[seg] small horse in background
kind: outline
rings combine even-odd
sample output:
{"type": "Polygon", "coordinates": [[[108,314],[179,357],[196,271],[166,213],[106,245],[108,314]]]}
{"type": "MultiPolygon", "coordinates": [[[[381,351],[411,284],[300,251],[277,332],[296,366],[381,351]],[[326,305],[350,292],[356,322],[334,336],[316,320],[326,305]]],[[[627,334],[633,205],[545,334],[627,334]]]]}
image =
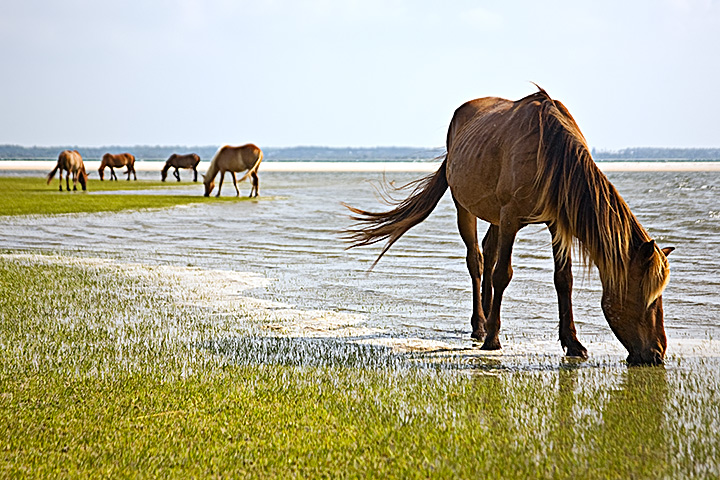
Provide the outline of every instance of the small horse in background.
{"type": "Polygon", "coordinates": [[[260,148],[253,144],[247,144],[235,147],[226,145],[220,148],[214,156],[205,175],[203,176],[204,180],[205,191],[204,196],[208,197],[212,191],[215,185],[214,180],[219,171],[220,174],[220,181],[216,197],[220,196],[222,184],[224,179],[225,172],[230,172],[235,186],[237,197],[239,193],[235,172],[249,171],[240,179],[241,183],[247,177],[251,178],[252,186],[249,197],[259,196],[259,180],[257,172],[260,164],[263,158],[263,153],[260,148]]]}
{"type": "Polygon", "coordinates": [[[164,183],[167,177],[167,173],[170,168],[174,168],[173,176],[180,182],[179,168],[192,169],[194,173],[193,182],[197,182],[197,175],[198,177],[197,167],[201,161],[200,156],[194,153],[190,154],[180,155],[173,153],[166,162],[161,172],[161,179],[164,183]]]}
{"type": "Polygon", "coordinates": [[[86,172],[82,158],[78,151],[74,150],[64,150],[59,155],[57,163],[54,169],[47,175],[47,185],[51,182],[58,170],[60,171],[59,180],[59,190],[63,192],[62,183],[63,170],[67,171],[66,180],[66,185],[67,191],[70,191],[69,184],[70,175],[72,172],[73,178],[73,190],[77,191],[77,182],[79,181],[83,191],[87,190],[86,184],[88,176],[86,172]]]}
{"type": "Polygon", "coordinates": [[[517,231],[529,224],[545,223],[551,234],[555,273],[554,280],[559,309],[559,340],[567,356],[587,358],[587,351],[577,338],[571,303],[572,282],[571,249],[576,244],[586,265],[596,264],[603,289],[601,307],[610,328],[628,352],[627,362],[631,365],[663,363],[667,346],[661,293],[669,281],[668,257],[673,247],[660,248],[641,225],[619,193],[596,165],[579,127],[565,106],[540,89],[536,93],[517,101],[488,97],[467,102],[456,110],[447,133],[447,154],[438,171],[409,185],[413,190],[408,198],[394,203],[394,209],[384,212],[370,212],[349,206],[359,224],[344,231],[355,247],[388,240],[378,259],[407,231],[427,218],[449,187],[456,206],[458,231],[466,247],[466,262],[472,283],[472,337],[482,342],[483,350],[500,350],[501,301],[513,274],[511,257],[517,231]],[[477,235],[477,218],[491,224],[480,251],[477,235]]]}
{"type": "Polygon", "coordinates": [[[98,170],[101,182],[104,178],[104,171],[105,167],[109,168],[111,173],[110,180],[118,180],[114,170],[115,167],[127,166],[127,180],[130,181],[130,174],[132,173],[135,181],[137,179],[134,166],[135,158],[132,154],[127,153],[115,154],[107,153],[103,155],[100,166],[98,170]]]}

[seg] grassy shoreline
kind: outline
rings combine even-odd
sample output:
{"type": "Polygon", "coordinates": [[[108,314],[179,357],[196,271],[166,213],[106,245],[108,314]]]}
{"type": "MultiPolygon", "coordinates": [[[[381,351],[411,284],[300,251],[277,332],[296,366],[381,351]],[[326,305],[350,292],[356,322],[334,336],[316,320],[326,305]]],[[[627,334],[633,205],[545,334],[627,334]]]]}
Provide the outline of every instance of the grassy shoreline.
{"type": "Polygon", "coordinates": [[[57,177],[47,186],[45,178],[31,177],[0,177],[0,216],[15,215],[23,215],[112,212],[118,211],[162,208],[199,203],[248,201],[248,197],[223,196],[219,198],[202,196],[203,188],[201,183],[183,183],[140,180],[136,181],[100,181],[96,179],[88,179],[88,191],[58,191],[57,177]],[[156,195],[128,194],[94,195],[87,192],[138,191],[161,188],[166,189],[188,188],[189,185],[197,189],[197,195],[156,195]]]}
{"type": "MultiPolygon", "coordinates": [[[[226,311],[192,303],[192,292],[142,271],[135,274],[116,268],[39,260],[6,252],[0,256],[0,413],[0,476],[33,478],[176,477],[281,478],[291,477],[402,478],[570,478],[706,478],[720,475],[720,381],[717,377],[718,358],[672,364],[664,368],[585,368],[571,364],[553,369],[521,371],[438,369],[399,358],[383,360],[381,351],[357,348],[353,362],[343,362],[346,350],[326,365],[308,364],[301,353],[276,357],[258,347],[266,340],[247,328],[247,311],[226,311]]],[[[286,338],[278,348],[302,349],[302,342],[286,338]]]]}

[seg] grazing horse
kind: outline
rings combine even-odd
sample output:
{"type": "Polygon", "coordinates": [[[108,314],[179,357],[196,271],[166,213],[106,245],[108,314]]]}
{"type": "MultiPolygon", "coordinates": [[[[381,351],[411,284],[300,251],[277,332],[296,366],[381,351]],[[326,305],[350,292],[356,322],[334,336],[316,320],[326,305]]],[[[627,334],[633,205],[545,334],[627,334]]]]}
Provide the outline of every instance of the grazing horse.
{"type": "Polygon", "coordinates": [[[134,180],[137,180],[134,166],[135,158],[132,154],[127,153],[115,154],[107,153],[103,155],[100,166],[98,170],[101,182],[104,178],[104,171],[105,167],[109,167],[111,173],[110,180],[118,180],[114,170],[115,167],[127,166],[127,180],[130,181],[130,174],[134,175],[134,180]]]}
{"type": "Polygon", "coordinates": [[[47,184],[49,184],[58,170],[60,171],[59,180],[59,190],[62,191],[62,180],[63,170],[67,171],[66,178],[66,189],[70,192],[69,183],[70,175],[72,172],[73,178],[73,191],[77,191],[77,182],[79,181],[83,191],[87,190],[86,184],[88,175],[85,170],[84,164],[81,156],[77,150],[64,150],[59,155],[57,163],[54,169],[47,175],[47,184]]]}
{"type": "Polygon", "coordinates": [[[173,176],[180,182],[179,168],[190,169],[194,170],[194,177],[193,181],[197,183],[197,175],[198,177],[197,167],[201,161],[200,156],[194,153],[190,154],[180,155],[173,153],[166,162],[161,172],[161,179],[164,183],[166,179],[168,170],[172,167],[174,168],[173,176]]]}
{"type": "Polygon", "coordinates": [[[407,186],[415,187],[408,198],[394,203],[394,208],[386,212],[370,212],[350,207],[358,224],[345,231],[346,238],[353,242],[352,247],[388,240],[377,261],[409,229],[421,222],[430,214],[449,186],[456,207],[459,232],[467,250],[466,262],[471,277],[473,294],[472,337],[483,342],[481,349],[499,350],[500,310],[503,293],[512,278],[511,254],[516,233],[530,223],[545,223],[551,233],[555,272],[554,280],[559,306],[559,337],[566,355],[586,358],[587,351],[577,338],[572,312],[571,297],[572,282],[571,249],[576,241],[585,264],[597,266],[603,289],[601,305],[605,317],[614,334],[628,351],[628,364],[659,364],[663,362],[667,344],[663,320],[662,292],[669,279],[668,256],[672,248],[660,249],[645,231],[615,188],[595,164],[580,129],[566,107],[541,89],[536,93],[517,101],[491,97],[472,100],[456,109],[447,134],[447,153],[438,171],[407,186]],[[477,241],[477,217],[491,224],[481,252],[477,241]]]}
{"type": "Polygon", "coordinates": [[[249,171],[240,179],[241,183],[245,178],[250,177],[252,185],[249,197],[259,196],[259,180],[257,172],[260,164],[263,158],[263,154],[260,148],[253,144],[248,144],[236,147],[225,145],[218,150],[212,160],[205,175],[203,176],[204,180],[205,191],[204,196],[208,197],[212,191],[215,185],[214,180],[219,171],[220,174],[220,180],[216,197],[220,196],[222,184],[224,179],[225,172],[230,172],[235,186],[237,196],[239,196],[239,191],[235,174],[237,172],[249,171]]]}

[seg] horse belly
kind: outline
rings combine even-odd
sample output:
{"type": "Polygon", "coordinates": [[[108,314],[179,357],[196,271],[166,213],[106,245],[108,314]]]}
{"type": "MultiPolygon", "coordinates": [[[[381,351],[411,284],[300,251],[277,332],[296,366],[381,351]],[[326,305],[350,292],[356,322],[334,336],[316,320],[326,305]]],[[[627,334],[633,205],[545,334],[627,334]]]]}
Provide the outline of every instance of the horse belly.
{"type": "Polygon", "coordinates": [[[498,162],[489,161],[480,157],[470,157],[457,155],[448,157],[447,180],[454,200],[471,213],[482,220],[495,224],[499,222],[502,205],[497,194],[497,187],[501,171],[498,162]]]}

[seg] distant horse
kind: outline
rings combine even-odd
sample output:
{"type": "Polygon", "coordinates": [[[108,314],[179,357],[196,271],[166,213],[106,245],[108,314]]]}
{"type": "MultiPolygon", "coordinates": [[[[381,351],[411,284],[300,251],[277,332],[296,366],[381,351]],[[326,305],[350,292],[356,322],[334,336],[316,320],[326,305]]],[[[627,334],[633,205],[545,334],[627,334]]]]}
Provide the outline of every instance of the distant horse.
{"type": "Polygon", "coordinates": [[[487,350],[499,349],[500,310],[503,293],[512,278],[511,256],[514,241],[518,230],[530,223],[545,223],[551,232],[555,271],[554,280],[559,306],[559,333],[561,345],[568,356],[587,357],[587,350],[577,339],[571,304],[572,275],[570,250],[576,240],[584,263],[597,265],[603,289],[601,305],[605,317],[613,332],[629,353],[628,364],[659,364],[663,362],[667,344],[663,320],[662,292],[670,277],[667,257],[674,248],[660,249],[645,231],[615,188],[595,164],[580,129],[565,106],[541,89],[536,93],[517,101],[491,97],[470,101],[456,110],[448,131],[446,157],[437,172],[410,184],[414,189],[408,198],[394,203],[395,208],[387,212],[370,212],[350,207],[359,223],[345,232],[353,247],[388,240],[377,261],[408,230],[422,221],[430,214],[449,186],[456,207],[459,231],[467,250],[466,262],[471,277],[473,294],[472,337],[484,341],[481,348],[487,350]],[[477,217],[492,224],[480,251],[477,240],[477,217]]]}
{"type": "Polygon", "coordinates": [[[54,169],[47,175],[47,184],[49,184],[54,177],[56,172],[60,171],[59,180],[59,190],[62,191],[62,180],[63,170],[67,171],[66,178],[66,185],[67,191],[70,191],[69,184],[70,175],[72,172],[73,178],[73,190],[77,191],[77,182],[79,181],[83,191],[87,190],[86,184],[88,176],[86,172],[82,158],[78,151],[74,150],[64,150],[59,155],[57,163],[54,169]]]}
{"type": "Polygon", "coordinates": [[[114,170],[115,167],[127,166],[127,180],[130,181],[130,174],[134,175],[134,180],[137,180],[136,174],[134,166],[135,158],[132,154],[127,153],[115,154],[107,153],[103,155],[100,166],[98,170],[101,182],[104,178],[104,171],[105,167],[109,167],[111,173],[110,180],[118,180],[114,170]]]}
{"type": "Polygon", "coordinates": [[[173,176],[180,182],[179,168],[190,169],[194,170],[194,177],[193,181],[197,183],[197,167],[201,160],[199,156],[195,153],[183,155],[180,155],[173,153],[166,162],[161,172],[161,179],[164,183],[166,179],[168,170],[172,167],[174,168],[173,176]]]}
{"type": "Polygon", "coordinates": [[[222,184],[224,179],[225,172],[230,172],[235,186],[237,196],[239,196],[239,191],[235,174],[237,172],[249,171],[240,179],[241,183],[245,178],[250,177],[252,185],[249,197],[259,196],[259,180],[257,172],[260,164],[263,158],[263,154],[260,148],[253,144],[246,144],[246,145],[235,147],[226,145],[220,148],[216,153],[211,162],[205,175],[203,176],[204,180],[205,191],[204,196],[209,196],[215,185],[214,180],[219,171],[220,174],[220,181],[216,197],[220,196],[222,184]]]}

